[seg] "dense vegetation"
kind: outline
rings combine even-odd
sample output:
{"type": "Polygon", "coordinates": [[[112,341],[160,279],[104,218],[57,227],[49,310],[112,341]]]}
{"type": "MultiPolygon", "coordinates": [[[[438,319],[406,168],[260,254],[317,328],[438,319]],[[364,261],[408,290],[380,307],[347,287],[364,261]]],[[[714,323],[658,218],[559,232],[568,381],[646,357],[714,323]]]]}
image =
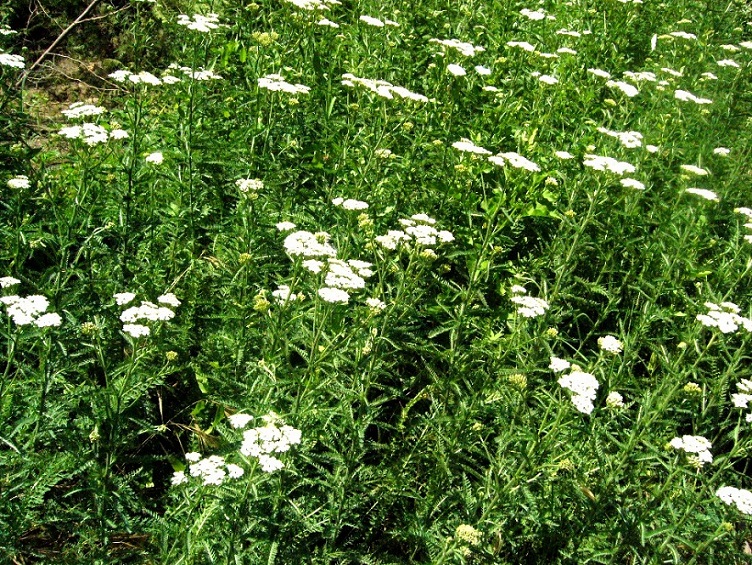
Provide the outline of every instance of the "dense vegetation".
{"type": "Polygon", "coordinates": [[[189,2],[133,1],[99,4],[33,67],[33,63],[90,2],[50,2],[45,11],[10,2],[0,12],[0,352],[0,561],[11,563],[740,563],[749,561],[752,427],[752,196],[750,191],[752,16],[744,2],[575,0],[534,5],[496,0],[285,0],[189,2]],[[77,75],[62,84],[65,60],[74,61],[77,75]]]}

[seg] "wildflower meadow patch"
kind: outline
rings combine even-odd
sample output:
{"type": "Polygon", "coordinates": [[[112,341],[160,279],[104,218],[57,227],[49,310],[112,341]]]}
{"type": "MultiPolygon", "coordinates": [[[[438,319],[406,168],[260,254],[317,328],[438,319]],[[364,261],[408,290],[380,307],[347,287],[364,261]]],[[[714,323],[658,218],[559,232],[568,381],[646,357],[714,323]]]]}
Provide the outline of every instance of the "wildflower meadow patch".
{"type": "Polygon", "coordinates": [[[0,561],[11,563],[282,563],[746,563],[752,551],[752,221],[751,114],[752,10],[741,0],[715,7],[693,0],[584,2],[258,0],[131,0],[90,6],[49,49],[41,48],[25,6],[0,8],[0,371],[0,561]],[[86,60],[87,76],[58,89],[52,79],[61,62],[86,60]],[[115,31],[102,57],[81,47],[108,26],[115,31]]]}

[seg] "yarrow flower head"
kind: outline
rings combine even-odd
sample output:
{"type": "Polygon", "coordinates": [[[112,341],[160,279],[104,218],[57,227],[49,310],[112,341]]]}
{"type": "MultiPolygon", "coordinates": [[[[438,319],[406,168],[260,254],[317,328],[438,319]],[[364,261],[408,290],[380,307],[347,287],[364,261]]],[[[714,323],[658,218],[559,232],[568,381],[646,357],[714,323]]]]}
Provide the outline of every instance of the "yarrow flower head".
{"type": "Polygon", "coordinates": [[[686,193],[695,195],[700,197],[706,200],[713,201],[718,201],[719,199],[718,195],[714,192],[709,190],[700,188],[693,187],[685,189],[686,193]]]}
{"type": "Polygon", "coordinates": [[[710,441],[703,436],[699,436],[683,435],[685,436],[673,438],[669,444],[673,449],[682,450],[696,458],[693,462],[697,464],[700,468],[706,463],[712,463],[713,457],[710,451],[712,446],[710,441]]]}
{"type": "Polygon", "coordinates": [[[308,94],[310,91],[310,87],[300,84],[294,84],[287,82],[280,74],[270,74],[257,79],[258,86],[265,89],[276,92],[283,92],[291,94],[308,94]]]}
{"type": "Polygon", "coordinates": [[[549,307],[548,302],[540,298],[524,295],[516,295],[509,298],[513,303],[517,305],[517,313],[526,318],[532,318],[544,315],[549,307]]]}
{"type": "Polygon", "coordinates": [[[368,209],[369,206],[367,202],[362,201],[353,199],[345,199],[341,197],[332,199],[332,204],[336,206],[341,207],[346,210],[353,211],[358,211],[368,209]]]}
{"type": "Polygon", "coordinates": [[[287,452],[292,445],[300,444],[302,435],[301,431],[285,424],[274,414],[269,414],[263,417],[266,425],[246,430],[243,434],[243,441],[239,451],[245,456],[257,458],[264,472],[272,472],[283,468],[285,464],[272,454],[287,452]]]}
{"type": "Polygon", "coordinates": [[[561,377],[558,380],[559,385],[573,393],[571,400],[576,409],[581,412],[586,414],[590,414],[594,408],[593,402],[596,396],[599,384],[594,375],[575,369],[568,374],[561,377]]]}
{"type": "Polygon", "coordinates": [[[258,179],[238,179],[235,183],[239,190],[243,193],[256,192],[264,188],[264,182],[258,179]]]}
{"type": "Polygon", "coordinates": [[[606,335],[608,336],[600,337],[597,341],[598,345],[601,350],[614,354],[622,353],[623,347],[623,343],[614,336],[610,335],[606,335]]]}
{"type": "Polygon", "coordinates": [[[752,332],[752,319],[739,315],[740,308],[732,302],[724,302],[717,304],[711,302],[707,302],[703,305],[709,310],[706,314],[698,314],[695,318],[707,327],[715,327],[725,334],[734,333],[741,327],[748,332],[752,332]]]}
{"type": "Polygon", "coordinates": [[[552,371],[557,372],[561,372],[566,370],[571,367],[571,363],[567,360],[552,356],[550,359],[550,363],[549,367],[552,371]]]}
{"type": "Polygon", "coordinates": [[[162,164],[164,160],[163,153],[161,152],[154,152],[146,156],[145,161],[147,163],[158,165],[162,164]]]}
{"type": "Polygon", "coordinates": [[[81,102],[72,103],[67,110],[63,110],[61,113],[70,119],[100,115],[106,112],[106,109],[102,107],[89,104],[85,104],[81,102]]]}
{"type": "Polygon", "coordinates": [[[24,175],[18,175],[7,181],[7,186],[12,189],[25,189],[30,188],[30,182],[28,176],[24,175]]]}
{"type": "Polygon", "coordinates": [[[462,55],[466,57],[471,57],[480,52],[485,51],[485,48],[480,46],[475,46],[470,43],[461,41],[457,39],[439,40],[441,39],[432,38],[429,42],[439,44],[443,46],[455,49],[462,55]]]}
{"type": "Polygon", "coordinates": [[[716,492],[716,496],[727,505],[735,505],[737,510],[747,515],[752,515],[752,492],[744,489],[739,489],[734,487],[727,486],[719,488],[716,492]]]}
{"type": "Polygon", "coordinates": [[[177,24],[183,26],[190,30],[206,33],[218,28],[219,26],[219,16],[213,12],[205,16],[197,14],[195,14],[191,17],[182,14],[178,16],[177,24]]]}
{"type": "Polygon", "coordinates": [[[25,64],[24,60],[22,56],[10,54],[11,53],[0,52],[0,66],[5,66],[17,68],[21,69],[25,68],[25,64]]]}
{"type": "Polygon", "coordinates": [[[624,407],[624,403],[622,395],[617,392],[613,391],[608,394],[606,401],[606,406],[612,410],[624,407]]]}

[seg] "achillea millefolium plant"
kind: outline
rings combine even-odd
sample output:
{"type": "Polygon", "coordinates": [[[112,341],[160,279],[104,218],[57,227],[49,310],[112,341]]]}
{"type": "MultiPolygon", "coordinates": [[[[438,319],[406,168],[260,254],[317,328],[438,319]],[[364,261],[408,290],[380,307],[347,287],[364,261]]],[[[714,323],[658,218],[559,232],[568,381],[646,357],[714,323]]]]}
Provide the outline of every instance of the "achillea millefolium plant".
{"type": "Polygon", "coordinates": [[[0,27],[0,106],[2,110],[0,228],[0,552],[7,563],[426,563],[748,563],[752,506],[749,454],[752,443],[752,197],[750,187],[752,29],[749,8],[738,1],[719,7],[690,0],[520,3],[491,0],[402,2],[315,0],[173,2],[134,0],[112,16],[125,62],[91,80],[98,95],[56,102],[29,86],[51,67],[32,64],[21,49],[25,30],[0,27]]]}

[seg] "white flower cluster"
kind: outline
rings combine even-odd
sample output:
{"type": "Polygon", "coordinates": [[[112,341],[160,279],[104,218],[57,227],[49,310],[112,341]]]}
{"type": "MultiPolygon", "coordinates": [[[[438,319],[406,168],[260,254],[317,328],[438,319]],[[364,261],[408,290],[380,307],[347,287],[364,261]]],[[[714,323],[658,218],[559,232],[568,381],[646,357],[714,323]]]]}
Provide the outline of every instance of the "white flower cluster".
{"type": "Polygon", "coordinates": [[[610,79],[612,75],[608,72],[604,70],[595,68],[589,68],[588,67],[587,72],[595,76],[606,79],[610,79]]]}
{"type": "Polygon", "coordinates": [[[345,86],[351,87],[362,86],[381,97],[388,99],[393,99],[395,94],[399,97],[418,102],[428,102],[429,100],[426,96],[413,92],[403,87],[393,85],[393,84],[383,80],[373,80],[364,78],[360,78],[350,73],[343,74],[341,83],[345,86]]]}
{"type": "Polygon", "coordinates": [[[691,93],[687,91],[681,90],[675,90],[675,99],[682,101],[688,101],[693,102],[699,105],[703,105],[712,104],[712,100],[698,97],[691,93]]]}
{"type": "Polygon", "coordinates": [[[534,52],[536,47],[528,42],[524,41],[507,41],[506,46],[514,48],[518,48],[528,52],[534,52]]]}
{"type": "Polygon", "coordinates": [[[332,200],[332,204],[336,206],[341,207],[346,210],[351,211],[356,211],[368,209],[369,206],[367,202],[362,201],[353,199],[345,199],[341,197],[337,197],[332,200]]]}
{"type": "Polygon", "coordinates": [[[740,309],[736,304],[727,301],[719,304],[705,301],[704,305],[708,310],[707,314],[698,314],[695,318],[705,326],[718,328],[722,333],[727,334],[736,332],[740,327],[748,332],[752,332],[752,319],[743,317],[739,315],[740,309]]]}
{"type": "Polygon", "coordinates": [[[287,452],[291,446],[301,443],[301,431],[286,424],[273,412],[262,417],[265,422],[264,426],[257,427],[243,432],[243,440],[239,452],[248,457],[256,457],[263,471],[272,472],[284,468],[284,463],[272,454],[287,452]]]}
{"type": "Polygon", "coordinates": [[[405,218],[398,220],[403,227],[403,230],[390,230],[384,235],[377,236],[375,240],[383,247],[390,250],[396,250],[402,241],[406,244],[413,242],[425,248],[430,248],[439,244],[454,242],[454,237],[452,233],[446,230],[437,230],[434,226],[436,220],[424,214],[413,214],[410,218],[405,218]]]}
{"type": "Polygon", "coordinates": [[[673,31],[675,32],[671,32],[667,35],[674,37],[690,40],[696,40],[697,36],[694,34],[682,31],[673,31]]]}
{"type": "Polygon", "coordinates": [[[716,492],[716,495],[725,503],[728,505],[735,505],[742,514],[752,515],[752,492],[742,489],[727,486],[719,488],[716,492]]]}
{"type": "Polygon", "coordinates": [[[81,102],[72,103],[67,110],[63,110],[61,113],[70,119],[100,115],[106,112],[106,109],[102,107],[89,104],[85,104],[81,102]]]}
{"type": "MultiPolygon", "coordinates": [[[[752,230],[752,208],[744,207],[734,208],[735,212],[746,216],[747,220],[744,226],[747,230],[752,230]]],[[[752,232],[744,236],[745,241],[752,244],[752,232]]]]}
{"type": "Polygon", "coordinates": [[[314,10],[329,10],[331,5],[338,5],[342,3],[338,0],[284,0],[290,3],[299,8],[311,11],[314,10]]]}
{"type": "MultiPolygon", "coordinates": [[[[207,70],[200,66],[197,70],[194,70],[189,67],[175,65],[170,67],[181,71],[189,78],[199,81],[218,80],[224,78],[220,75],[216,74],[211,70],[207,70]]],[[[167,78],[165,75],[162,80],[166,82],[167,78]]],[[[179,81],[179,79],[175,79],[175,81],[179,81]]]]}
{"type": "Polygon", "coordinates": [[[488,157],[488,161],[498,166],[503,166],[508,163],[510,165],[515,168],[520,168],[532,172],[537,172],[541,170],[540,166],[515,152],[503,152],[496,155],[488,157]]]}
{"type": "Polygon", "coordinates": [[[465,69],[461,65],[455,64],[449,64],[446,71],[454,76],[465,76],[467,73],[465,69]]]}
{"type": "MultiPolygon", "coordinates": [[[[574,367],[570,373],[559,378],[557,382],[562,387],[572,392],[571,400],[575,408],[579,411],[586,414],[592,413],[594,406],[593,401],[595,400],[599,384],[595,376],[589,373],[582,371],[574,367]]],[[[554,364],[553,357],[552,359],[552,365],[554,364]]]]}
{"type": "Polygon", "coordinates": [[[0,35],[5,36],[13,35],[18,33],[18,31],[12,29],[6,25],[4,24],[0,24],[0,35]]]}
{"type": "Polygon", "coordinates": [[[325,232],[312,233],[304,230],[300,230],[292,233],[287,236],[284,241],[284,247],[288,254],[292,256],[301,256],[306,258],[327,257],[336,257],[336,251],[328,242],[330,238],[329,234],[325,232]]]}
{"type": "Polygon", "coordinates": [[[669,444],[672,448],[684,451],[689,454],[692,459],[697,465],[701,467],[706,463],[712,463],[713,457],[710,451],[712,446],[710,441],[702,436],[697,436],[685,435],[681,437],[676,437],[671,440],[669,444]]]}
{"type": "Polygon", "coordinates": [[[301,300],[305,297],[302,294],[292,293],[291,288],[287,285],[279,285],[276,290],[271,293],[277,303],[283,304],[294,301],[301,300]]]}
{"type": "Polygon", "coordinates": [[[7,187],[14,189],[21,189],[30,188],[30,182],[28,176],[24,175],[17,175],[7,181],[7,187]]]}
{"type": "MultiPolygon", "coordinates": [[[[228,477],[233,479],[242,477],[244,474],[244,469],[237,465],[230,463],[226,463],[225,458],[221,456],[215,455],[204,458],[197,452],[190,452],[185,455],[186,460],[190,463],[188,470],[188,474],[201,480],[204,485],[220,486],[228,477]]],[[[173,474],[171,481],[173,485],[185,484],[189,480],[184,471],[178,471],[173,474]]]]}
{"type": "Polygon", "coordinates": [[[293,84],[286,82],[282,76],[278,74],[270,74],[263,77],[259,78],[257,82],[259,87],[276,92],[283,92],[291,94],[308,94],[311,88],[301,84],[293,84]]]}
{"type": "Polygon", "coordinates": [[[219,27],[219,17],[216,13],[211,13],[206,16],[194,14],[192,18],[184,14],[179,15],[177,21],[178,25],[185,26],[187,29],[206,33],[219,27]]]}
{"type": "Polygon", "coordinates": [[[264,188],[264,183],[259,179],[238,179],[235,183],[239,190],[243,193],[256,192],[264,188]]]}
{"type": "Polygon", "coordinates": [[[498,166],[503,166],[508,164],[515,168],[521,168],[531,172],[537,172],[541,170],[539,166],[516,152],[502,152],[492,156],[492,152],[466,138],[461,138],[461,140],[453,143],[452,147],[460,151],[474,154],[487,156],[488,161],[498,166]]]}
{"type": "MultiPolygon", "coordinates": [[[[177,308],[181,303],[173,293],[166,293],[157,298],[158,303],[167,306],[160,306],[151,302],[146,301],[142,301],[140,306],[134,306],[126,309],[120,314],[120,319],[123,323],[122,331],[135,338],[144,337],[150,335],[151,331],[150,327],[141,323],[135,323],[140,321],[157,322],[171,320],[175,315],[174,311],[168,307],[177,308]]],[[[136,296],[134,293],[128,292],[118,293],[114,295],[117,305],[122,306],[129,304],[136,296]]]]}
{"type": "Polygon", "coordinates": [[[639,90],[634,86],[628,83],[623,81],[619,81],[609,80],[605,85],[611,88],[615,88],[619,90],[628,97],[633,97],[639,94],[639,90]]]}
{"type": "MultiPolygon", "coordinates": [[[[119,70],[107,75],[115,81],[120,83],[129,82],[135,84],[142,84],[155,86],[163,84],[173,84],[180,81],[180,79],[170,74],[165,74],[161,79],[151,73],[146,71],[142,71],[138,73],[133,73],[127,70],[119,70]]],[[[171,65],[171,68],[178,68],[177,65],[171,65]]]]}
{"type": "Polygon", "coordinates": [[[470,43],[461,41],[457,39],[446,39],[444,40],[433,38],[429,42],[439,44],[443,46],[455,49],[462,55],[466,57],[472,57],[477,53],[485,51],[485,48],[481,46],[475,46],[470,43]]]}
{"type": "Polygon", "coordinates": [[[613,131],[603,127],[598,127],[597,131],[614,138],[618,139],[623,146],[627,148],[636,148],[642,145],[643,136],[640,132],[632,131],[625,132],[613,131]]]}
{"type": "Polygon", "coordinates": [[[25,68],[25,63],[23,57],[18,55],[14,55],[9,53],[0,52],[0,65],[22,69],[25,68]]]}
{"type": "Polygon", "coordinates": [[[164,156],[162,152],[153,152],[145,157],[145,162],[151,164],[158,165],[162,164],[164,160],[164,156]]]}
{"type": "MultiPolygon", "coordinates": [[[[49,301],[46,297],[39,295],[33,295],[22,297],[15,295],[0,296],[0,303],[6,306],[6,312],[16,325],[21,326],[32,324],[41,328],[45,327],[60,326],[62,323],[62,319],[58,313],[46,313],[49,306],[49,301]]],[[[0,287],[5,288],[17,285],[21,281],[13,277],[2,277],[0,280],[0,287]]]]}
{"type": "Polygon", "coordinates": [[[531,20],[536,21],[543,20],[547,18],[551,19],[555,19],[555,16],[551,16],[547,15],[543,9],[533,10],[522,8],[519,13],[524,16],[531,20]]]}
{"type": "Polygon", "coordinates": [[[635,82],[657,82],[658,80],[657,76],[653,72],[647,71],[641,71],[637,72],[629,71],[624,71],[622,74],[624,78],[630,79],[635,82]]]}
{"type": "Polygon", "coordinates": [[[491,155],[492,152],[482,147],[477,145],[470,140],[466,138],[461,138],[461,140],[456,142],[452,143],[452,147],[462,152],[466,152],[479,155],[491,155]]]}
{"type": "Polygon", "coordinates": [[[645,190],[645,184],[633,178],[620,178],[620,184],[625,187],[634,189],[639,190],[645,190]]]}
{"type": "Polygon", "coordinates": [[[399,27],[399,23],[392,20],[386,19],[383,21],[377,18],[367,15],[360,15],[359,20],[369,25],[376,27],[384,27],[387,25],[395,27],[399,27]]]}
{"type": "Polygon", "coordinates": [[[710,190],[700,188],[693,187],[685,189],[686,193],[698,196],[706,200],[713,201],[718,201],[719,199],[718,195],[714,192],[710,190]]]}
{"type": "Polygon", "coordinates": [[[684,171],[695,175],[702,176],[706,176],[710,174],[709,170],[694,165],[684,164],[679,167],[684,171]]]}
{"type": "Polygon", "coordinates": [[[547,301],[536,297],[528,296],[527,291],[522,285],[515,285],[510,289],[513,295],[510,299],[513,303],[517,305],[517,313],[526,318],[532,318],[544,315],[550,306],[547,301]]]}
{"type": "Polygon", "coordinates": [[[128,138],[129,134],[125,131],[121,129],[115,129],[108,132],[104,127],[91,123],[87,122],[80,125],[72,126],[61,129],[57,134],[69,139],[81,139],[85,144],[90,146],[106,142],[110,139],[121,139],[128,138]]]}
{"type": "MultiPolygon", "coordinates": [[[[737,383],[737,389],[739,392],[732,394],[731,398],[734,406],[744,410],[751,407],[749,406],[752,402],[752,381],[745,379],[741,379],[739,383],[737,383]]],[[[752,421],[752,411],[746,414],[745,419],[748,423],[752,421]]]]}
{"type": "Polygon", "coordinates": [[[598,338],[597,343],[600,349],[613,354],[617,354],[622,352],[623,348],[623,343],[614,336],[610,335],[598,338]]]}
{"type": "Polygon", "coordinates": [[[611,157],[605,156],[601,156],[590,154],[586,154],[583,163],[584,166],[601,171],[608,171],[618,175],[622,175],[635,172],[636,168],[629,163],[619,161],[611,157]]]}

